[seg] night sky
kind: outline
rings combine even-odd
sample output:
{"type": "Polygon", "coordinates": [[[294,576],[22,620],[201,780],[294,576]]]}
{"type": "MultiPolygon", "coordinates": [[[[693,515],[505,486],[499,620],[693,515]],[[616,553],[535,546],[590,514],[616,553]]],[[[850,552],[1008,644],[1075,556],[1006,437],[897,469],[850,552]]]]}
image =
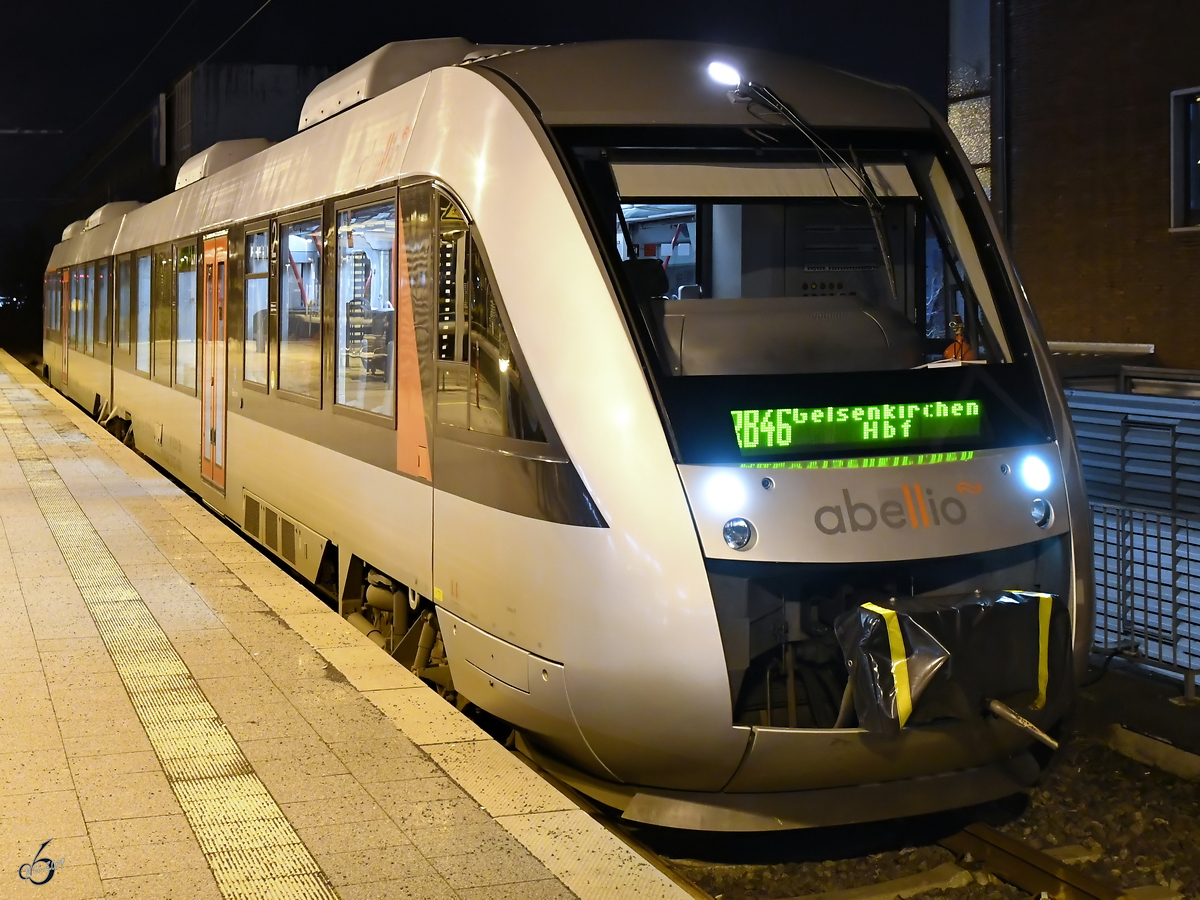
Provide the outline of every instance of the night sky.
{"type": "MultiPolygon", "coordinates": [[[[907,84],[941,107],[945,90],[947,0],[790,0],[736,0],[732,2],[526,2],[316,2],[312,0],[273,0],[213,58],[219,62],[318,64],[338,69],[390,41],[459,35],[483,43],[549,43],[634,37],[693,39],[760,47],[793,53],[877,79],[907,84]]],[[[0,68],[0,295],[40,295],[40,270],[65,221],[63,211],[50,198],[57,184],[90,152],[141,113],[178,77],[211,54],[260,7],[264,0],[228,0],[219,4],[189,0],[65,3],[50,1],[4,4],[0,68]],[[125,85],[119,87],[178,17],[178,22],[125,85]],[[62,130],[54,135],[4,133],[12,129],[62,130]]]]}

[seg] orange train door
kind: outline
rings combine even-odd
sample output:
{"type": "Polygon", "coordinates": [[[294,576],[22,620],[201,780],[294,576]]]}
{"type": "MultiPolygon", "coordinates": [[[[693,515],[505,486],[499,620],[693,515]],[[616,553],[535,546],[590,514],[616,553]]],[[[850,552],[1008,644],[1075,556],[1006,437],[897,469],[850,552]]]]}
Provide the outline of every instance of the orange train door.
{"type": "Polygon", "coordinates": [[[228,243],[227,234],[204,241],[203,274],[203,338],[201,356],[201,391],[202,397],[201,434],[201,467],[203,477],[219,489],[224,490],[226,465],[225,453],[227,345],[226,322],[228,243]]]}

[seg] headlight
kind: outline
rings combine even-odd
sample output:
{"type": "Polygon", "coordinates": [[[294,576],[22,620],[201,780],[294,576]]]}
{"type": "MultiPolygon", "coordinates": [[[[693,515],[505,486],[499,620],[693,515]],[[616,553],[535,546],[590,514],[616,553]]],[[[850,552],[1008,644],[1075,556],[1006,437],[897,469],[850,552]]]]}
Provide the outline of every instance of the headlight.
{"type": "Polygon", "coordinates": [[[1021,462],[1020,471],[1022,480],[1031,490],[1040,492],[1045,490],[1049,487],[1051,478],[1049,469],[1044,461],[1036,456],[1028,456],[1021,462]]]}
{"type": "Polygon", "coordinates": [[[723,537],[729,547],[739,551],[748,549],[752,546],[755,536],[755,530],[753,526],[747,519],[738,517],[728,520],[723,527],[723,537]]]}
{"type": "Polygon", "coordinates": [[[1031,505],[1031,515],[1036,525],[1041,528],[1046,528],[1052,523],[1054,515],[1052,506],[1048,501],[1042,498],[1035,498],[1031,505]]]}
{"type": "Polygon", "coordinates": [[[712,509],[719,513],[729,514],[743,512],[746,499],[746,490],[739,477],[729,471],[715,473],[709,480],[705,487],[705,498],[712,509]]]}

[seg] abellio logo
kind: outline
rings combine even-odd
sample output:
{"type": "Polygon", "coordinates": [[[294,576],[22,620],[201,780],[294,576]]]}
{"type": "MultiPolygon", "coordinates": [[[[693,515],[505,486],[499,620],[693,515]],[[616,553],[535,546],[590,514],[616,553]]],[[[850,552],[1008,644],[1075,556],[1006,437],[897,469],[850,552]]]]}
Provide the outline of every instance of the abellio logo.
{"type": "MultiPolygon", "coordinates": [[[[849,490],[842,489],[843,504],[822,506],[815,513],[814,522],[818,530],[827,535],[873,531],[879,524],[891,529],[901,529],[907,527],[913,529],[962,525],[967,520],[968,512],[964,503],[955,496],[937,498],[933,489],[923,489],[919,483],[901,485],[903,500],[899,489],[884,493],[885,497],[877,508],[868,503],[853,500],[849,490]],[[895,493],[895,499],[886,498],[886,493],[895,493]]],[[[957,486],[960,493],[979,494],[982,486],[964,483],[957,486]]]]}

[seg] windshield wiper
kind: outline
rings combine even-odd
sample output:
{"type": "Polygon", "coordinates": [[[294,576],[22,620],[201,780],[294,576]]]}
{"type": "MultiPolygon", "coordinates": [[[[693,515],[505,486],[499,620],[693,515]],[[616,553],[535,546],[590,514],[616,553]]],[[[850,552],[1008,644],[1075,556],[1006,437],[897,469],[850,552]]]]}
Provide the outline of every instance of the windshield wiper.
{"type": "Polygon", "coordinates": [[[898,302],[897,287],[883,219],[883,205],[871,180],[851,147],[852,163],[848,161],[813,130],[802,117],[768,87],[753,81],[746,80],[740,82],[730,95],[732,101],[755,101],[771,109],[783,118],[813,144],[814,148],[843,174],[867,204],[883,259],[892,303],[898,302]]]}

